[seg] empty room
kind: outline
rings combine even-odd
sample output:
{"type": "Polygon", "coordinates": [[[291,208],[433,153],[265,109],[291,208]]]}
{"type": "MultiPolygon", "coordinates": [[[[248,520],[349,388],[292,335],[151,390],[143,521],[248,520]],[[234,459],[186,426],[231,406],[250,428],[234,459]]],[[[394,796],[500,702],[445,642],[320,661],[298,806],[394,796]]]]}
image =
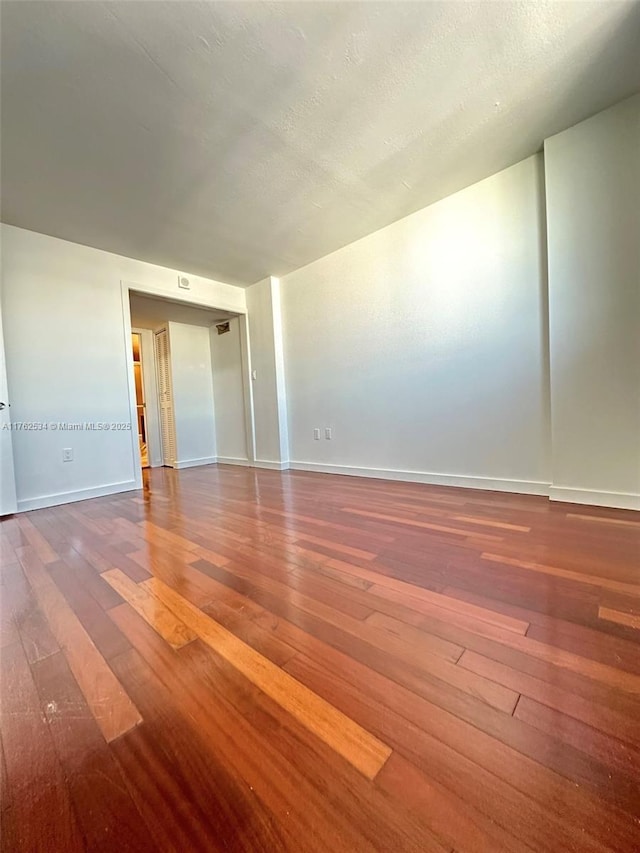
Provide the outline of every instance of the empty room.
{"type": "Polygon", "coordinates": [[[10,853],[243,851],[247,853],[634,853],[640,850],[640,0],[245,2],[241,0],[0,0],[0,670],[1,850],[10,853]]]}

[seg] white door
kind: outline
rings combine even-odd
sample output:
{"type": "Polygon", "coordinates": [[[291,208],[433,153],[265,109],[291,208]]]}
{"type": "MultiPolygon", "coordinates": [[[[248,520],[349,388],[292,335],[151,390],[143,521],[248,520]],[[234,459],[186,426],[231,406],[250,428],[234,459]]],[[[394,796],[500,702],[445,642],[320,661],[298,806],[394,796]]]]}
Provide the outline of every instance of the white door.
{"type": "Polygon", "coordinates": [[[167,329],[163,329],[155,333],[156,361],[162,449],[163,465],[173,467],[176,460],[176,447],[170,363],[169,338],[167,329]]]}
{"type": "Polygon", "coordinates": [[[2,314],[0,309],[0,516],[14,513],[17,508],[13,457],[12,438],[4,346],[2,326],[2,314]]]}

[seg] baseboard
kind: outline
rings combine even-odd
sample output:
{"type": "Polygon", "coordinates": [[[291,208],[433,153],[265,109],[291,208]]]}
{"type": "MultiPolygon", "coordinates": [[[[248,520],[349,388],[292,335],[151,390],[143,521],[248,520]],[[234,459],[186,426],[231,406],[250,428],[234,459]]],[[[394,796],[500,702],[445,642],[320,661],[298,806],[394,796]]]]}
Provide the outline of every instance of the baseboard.
{"type": "Polygon", "coordinates": [[[557,502],[565,502],[640,511],[640,495],[632,493],[620,493],[564,487],[552,486],[549,491],[549,499],[557,502]]]}
{"type": "MultiPolygon", "coordinates": [[[[618,493],[552,486],[543,482],[436,474],[424,472],[363,468],[296,461],[288,463],[265,460],[248,461],[250,460],[222,457],[209,457],[200,459],[182,461],[175,467],[186,468],[217,463],[278,470],[295,470],[427,484],[547,496],[553,501],[640,511],[640,495],[632,493],[618,493]]],[[[135,490],[139,488],[134,479],[81,490],[65,492],[18,500],[16,512],[23,512],[135,490]]]]}
{"type": "Polygon", "coordinates": [[[18,512],[33,510],[110,495],[138,489],[139,487],[135,480],[109,484],[98,487],[41,496],[40,497],[24,499],[17,502],[17,508],[18,512]]]}
{"type": "Polygon", "coordinates": [[[272,470],[276,470],[280,471],[287,470],[291,467],[289,462],[279,462],[267,460],[256,460],[249,464],[254,467],[272,470]]]}
{"type": "Polygon", "coordinates": [[[247,459],[231,457],[218,457],[216,461],[220,464],[236,465],[239,466],[261,468],[272,470],[278,470],[280,471],[289,469],[289,463],[278,462],[266,460],[256,460],[252,461],[247,459]]]}
{"type": "Polygon", "coordinates": [[[203,457],[205,458],[190,459],[178,461],[173,464],[174,469],[182,469],[207,465],[214,464],[218,461],[216,457],[203,457]]]}
{"type": "Polygon", "coordinates": [[[430,473],[426,472],[406,471],[391,469],[380,469],[344,466],[340,465],[327,465],[318,463],[291,461],[290,469],[297,470],[409,482],[414,482],[432,485],[447,486],[545,496],[549,495],[549,483],[523,480],[485,478],[484,477],[430,473]]]}

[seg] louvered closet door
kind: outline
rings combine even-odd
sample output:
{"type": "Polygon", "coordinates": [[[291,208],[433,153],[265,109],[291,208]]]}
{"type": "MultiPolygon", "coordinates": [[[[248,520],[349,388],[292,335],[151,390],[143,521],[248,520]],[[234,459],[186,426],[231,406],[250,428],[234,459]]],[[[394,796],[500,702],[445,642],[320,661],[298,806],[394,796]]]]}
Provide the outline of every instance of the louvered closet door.
{"type": "Polygon", "coordinates": [[[176,459],[175,432],[170,365],[169,342],[168,332],[165,328],[155,333],[155,345],[157,369],[162,447],[163,465],[173,467],[176,459]]]}

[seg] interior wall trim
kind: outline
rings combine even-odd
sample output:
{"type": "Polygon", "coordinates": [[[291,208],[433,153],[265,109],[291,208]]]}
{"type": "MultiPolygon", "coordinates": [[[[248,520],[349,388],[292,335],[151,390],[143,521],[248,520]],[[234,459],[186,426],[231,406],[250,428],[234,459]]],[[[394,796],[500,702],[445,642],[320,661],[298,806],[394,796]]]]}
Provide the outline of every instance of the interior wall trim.
{"type": "Polygon", "coordinates": [[[552,485],[549,492],[550,501],[559,502],[566,502],[632,510],[640,511],[640,494],[599,491],[552,485]]]}
{"type": "Polygon", "coordinates": [[[18,500],[17,505],[18,512],[33,510],[99,497],[135,490],[139,488],[136,480],[128,480],[79,490],[63,492],[18,500]]]}
{"type": "Polygon", "coordinates": [[[216,456],[209,457],[181,460],[176,460],[172,467],[176,469],[182,469],[206,465],[215,464],[218,460],[216,456]]]}
{"type": "Polygon", "coordinates": [[[282,471],[291,468],[290,463],[287,461],[278,462],[280,461],[262,460],[256,460],[250,463],[252,467],[262,468],[265,469],[282,471]]]}
{"type": "Polygon", "coordinates": [[[390,469],[381,469],[335,465],[329,465],[310,462],[293,461],[289,464],[292,469],[364,477],[447,486],[537,495],[548,496],[550,484],[545,482],[522,480],[487,478],[483,477],[390,469]]]}
{"type": "MultiPolygon", "coordinates": [[[[233,465],[245,467],[251,467],[282,471],[289,468],[289,463],[285,462],[280,462],[268,460],[251,460],[246,458],[236,457],[222,457],[218,456],[215,460],[218,464],[233,465]]],[[[197,459],[195,464],[210,464],[207,462],[198,462],[197,459]]]]}

